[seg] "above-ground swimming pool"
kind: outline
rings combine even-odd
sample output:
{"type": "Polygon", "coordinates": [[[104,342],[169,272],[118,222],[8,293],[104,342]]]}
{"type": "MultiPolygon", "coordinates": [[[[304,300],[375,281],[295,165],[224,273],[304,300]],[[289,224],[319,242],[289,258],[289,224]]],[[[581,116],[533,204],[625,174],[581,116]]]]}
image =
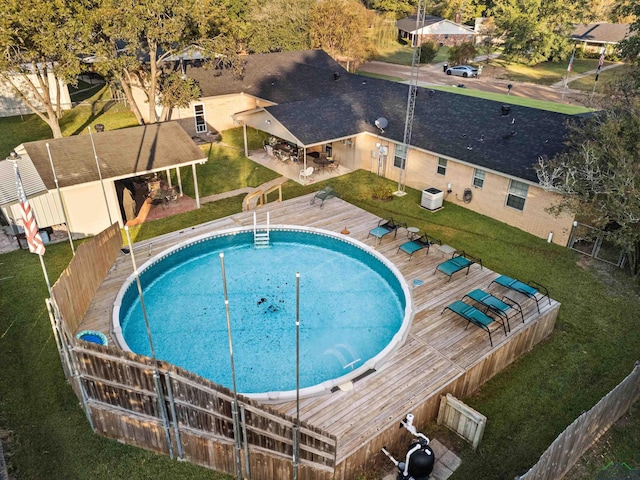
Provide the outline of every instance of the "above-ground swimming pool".
{"type": "MultiPolygon", "coordinates": [[[[139,268],[145,306],[157,358],[177,365],[229,388],[233,387],[231,370],[220,253],[224,253],[224,258],[237,385],[239,392],[264,401],[281,401],[296,397],[296,272],[300,272],[300,396],[318,395],[377,368],[387,355],[404,341],[413,315],[409,291],[401,274],[390,262],[362,243],[327,231],[288,226],[271,227],[269,248],[255,248],[252,229],[236,229],[217,232],[182,243],[154,257],[139,268]]],[[[151,354],[135,278],[132,274],[120,290],[114,306],[113,333],[120,347],[145,355],[151,354]]]]}

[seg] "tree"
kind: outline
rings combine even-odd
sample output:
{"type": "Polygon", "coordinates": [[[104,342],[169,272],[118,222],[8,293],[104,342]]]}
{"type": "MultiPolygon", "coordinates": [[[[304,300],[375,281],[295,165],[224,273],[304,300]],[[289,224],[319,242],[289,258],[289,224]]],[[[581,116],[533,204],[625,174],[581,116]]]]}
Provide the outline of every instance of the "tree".
{"type": "Polygon", "coordinates": [[[480,40],[480,45],[482,53],[487,56],[486,60],[488,63],[490,59],[489,57],[493,50],[493,44],[496,34],[496,30],[495,19],[492,17],[485,17],[479,27],[478,33],[479,33],[481,41],[480,40]]]}
{"type": "Polygon", "coordinates": [[[302,0],[298,2],[289,0],[254,0],[250,5],[249,12],[247,16],[249,36],[248,41],[249,51],[260,52],[305,50],[310,47],[309,31],[310,27],[310,11],[316,0],[302,0]]]}
{"type": "Polygon", "coordinates": [[[619,80],[613,92],[605,98],[607,108],[595,114],[590,118],[571,124],[568,151],[550,160],[541,158],[537,169],[541,187],[564,195],[562,200],[551,210],[557,213],[566,210],[579,213],[589,219],[590,223],[602,232],[606,232],[608,240],[624,249],[627,255],[627,264],[635,278],[640,275],[640,159],[637,152],[640,148],[640,98],[638,94],[638,79],[639,70],[637,66],[619,80]]]}
{"type": "MultiPolygon", "coordinates": [[[[162,93],[162,76],[167,64],[182,56],[188,57],[187,50],[203,54],[217,66],[234,64],[236,51],[233,37],[228,32],[227,5],[211,0],[203,0],[193,3],[180,0],[138,0],[134,2],[122,2],[118,0],[95,0],[97,4],[92,17],[92,47],[99,60],[95,65],[99,72],[120,83],[127,100],[139,122],[143,124],[143,119],[133,95],[133,86],[137,85],[144,91],[148,108],[149,122],[157,122],[161,115],[157,109],[162,93]]],[[[195,92],[185,84],[184,92],[195,92]]]]}
{"type": "Polygon", "coordinates": [[[61,84],[77,84],[77,77],[81,71],[78,40],[84,25],[79,20],[82,4],[73,0],[46,1],[32,0],[5,0],[0,18],[0,48],[4,54],[0,57],[0,78],[13,88],[16,95],[38,116],[51,128],[54,138],[62,137],[59,121],[63,114],[61,102],[61,84]]]}
{"type": "Polygon", "coordinates": [[[373,23],[372,12],[368,12],[359,0],[319,0],[312,9],[311,16],[311,27],[310,32],[311,44],[312,48],[321,48],[334,57],[345,57],[347,61],[357,63],[366,59],[372,49],[371,44],[366,35],[369,26],[373,23]]]}
{"type": "Polygon", "coordinates": [[[420,46],[420,58],[419,60],[421,64],[426,64],[431,62],[435,58],[437,54],[439,49],[436,43],[432,41],[423,41],[420,46]]]}
{"type": "Polygon", "coordinates": [[[477,55],[477,51],[471,42],[466,42],[459,45],[455,46],[449,48],[448,55],[449,61],[451,65],[459,65],[468,63],[477,55]]]}
{"type": "Polygon", "coordinates": [[[195,81],[189,78],[185,78],[182,72],[174,71],[169,73],[165,73],[161,76],[160,85],[160,99],[159,103],[163,106],[161,117],[161,121],[171,120],[171,113],[174,108],[187,108],[193,100],[200,97],[201,92],[195,81]]]}
{"type": "Polygon", "coordinates": [[[364,0],[363,3],[367,8],[381,12],[392,12],[396,18],[403,18],[415,12],[418,3],[417,0],[364,0]]]}
{"type": "Polygon", "coordinates": [[[572,25],[581,21],[586,11],[586,4],[584,0],[579,1],[563,0],[548,1],[544,0],[496,0],[490,14],[494,16],[498,33],[504,37],[504,53],[507,57],[524,58],[531,64],[535,64],[548,60],[559,60],[567,57],[571,49],[569,43],[569,35],[572,25]]]}

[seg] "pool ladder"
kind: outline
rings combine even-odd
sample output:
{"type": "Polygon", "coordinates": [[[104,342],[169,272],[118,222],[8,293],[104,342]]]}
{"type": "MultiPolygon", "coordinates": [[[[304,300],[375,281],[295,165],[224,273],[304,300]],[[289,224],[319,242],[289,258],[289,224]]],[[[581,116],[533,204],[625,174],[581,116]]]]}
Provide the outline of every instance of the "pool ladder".
{"type": "Polygon", "coordinates": [[[268,248],[270,243],[270,221],[269,212],[267,212],[267,222],[266,227],[259,228],[257,224],[257,219],[256,212],[253,213],[254,227],[254,246],[257,248],[268,248]]]}

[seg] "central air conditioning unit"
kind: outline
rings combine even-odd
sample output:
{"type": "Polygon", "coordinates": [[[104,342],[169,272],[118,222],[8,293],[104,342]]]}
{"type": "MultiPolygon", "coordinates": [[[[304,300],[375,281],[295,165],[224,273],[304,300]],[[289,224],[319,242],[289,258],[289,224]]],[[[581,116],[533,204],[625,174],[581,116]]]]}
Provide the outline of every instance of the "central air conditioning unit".
{"type": "Polygon", "coordinates": [[[433,187],[422,190],[421,207],[425,208],[429,210],[436,210],[442,207],[444,195],[443,191],[433,187]]]}

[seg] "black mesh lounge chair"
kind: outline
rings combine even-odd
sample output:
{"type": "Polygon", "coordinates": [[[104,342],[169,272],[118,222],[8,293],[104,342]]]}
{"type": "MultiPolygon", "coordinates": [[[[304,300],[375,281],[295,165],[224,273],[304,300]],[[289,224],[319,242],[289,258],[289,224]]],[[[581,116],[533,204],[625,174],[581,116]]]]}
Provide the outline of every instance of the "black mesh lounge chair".
{"type": "Polygon", "coordinates": [[[388,220],[382,219],[379,221],[377,227],[371,230],[368,236],[373,235],[380,241],[384,236],[393,232],[395,238],[397,234],[397,231],[400,227],[407,228],[405,223],[393,221],[395,220],[391,216],[388,220]]]}
{"type": "Polygon", "coordinates": [[[332,186],[328,185],[321,190],[316,193],[309,203],[314,206],[316,199],[321,201],[320,206],[321,210],[324,206],[324,202],[329,199],[335,197],[339,197],[339,194],[334,190],[332,186]]]}
{"type": "Polygon", "coordinates": [[[452,254],[452,258],[438,265],[435,271],[440,271],[449,276],[449,282],[453,274],[466,268],[467,270],[466,274],[468,275],[470,266],[475,263],[479,263],[482,269],[482,260],[467,254],[463,251],[457,251],[452,254]]]}
{"type": "Polygon", "coordinates": [[[539,301],[537,297],[537,293],[541,294],[543,300],[546,296],[551,306],[551,304],[548,289],[542,285],[534,281],[530,281],[526,283],[520,281],[504,275],[502,275],[492,281],[490,285],[495,283],[520,293],[530,298],[534,299],[539,314],[540,312],[539,301]]]}
{"type": "Polygon", "coordinates": [[[524,318],[521,306],[516,302],[507,297],[499,298],[480,289],[476,289],[466,294],[463,298],[467,297],[481,305],[485,308],[485,311],[490,310],[496,314],[500,315],[506,322],[507,330],[510,331],[509,316],[512,311],[520,314],[523,324],[524,322],[524,318]]]}
{"type": "Polygon", "coordinates": [[[502,326],[506,337],[507,331],[505,325],[499,317],[493,318],[474,307],[460,300],[458,300],[445,307],[441,313],[448,309],[462,317],[469,322],[465,328],[466,329],[470,323],[482,329],[488,333],[490,341],[490,345],[493,346],[492,341],[491,334],[501,326],[502,326]],[[498,325],[492,329],[492,324],[498,325]]]}
{"type": "Polygon", "coordinates": [[[426,248],[426,254],[430,253],[429,252],[429,247],[434,244],[441,244],[441,241],[436,239],[431,238],[426,234],[424,234],[418,238],[412,240],[403,244],[398,248],[397,252],[402,251],[408,254],[410,259],[415,252],[426,248]]]}

